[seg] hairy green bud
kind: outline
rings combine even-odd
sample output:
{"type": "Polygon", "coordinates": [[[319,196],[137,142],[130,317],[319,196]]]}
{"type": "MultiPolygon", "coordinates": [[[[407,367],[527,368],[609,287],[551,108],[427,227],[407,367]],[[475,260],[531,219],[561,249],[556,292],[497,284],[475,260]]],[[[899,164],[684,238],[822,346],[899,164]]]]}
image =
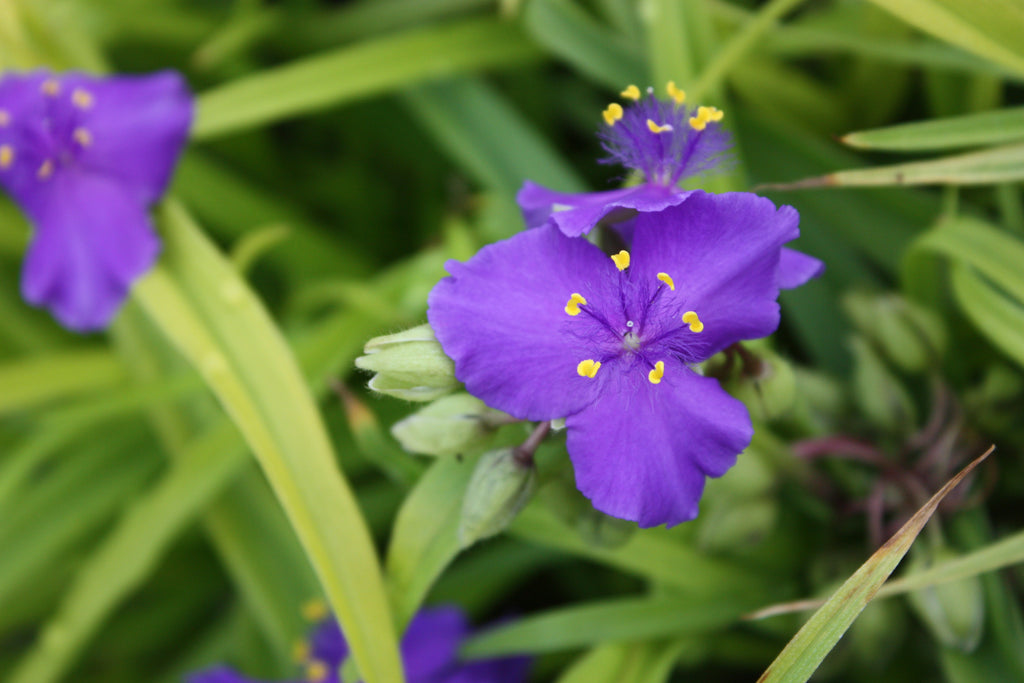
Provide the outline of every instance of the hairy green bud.
{"type": "Polygon", "coordinates": [[[496,535],[505,529],[530,499],[536,487],[536,472],[532,460],[517,457],[517,449],[506,448],[485,453],[477,463],[466,490],[457,535],[461,547],[465,548],[480,540],[496,535]]]}
{"type": "Polygon", "coordinates": [[[428,323],[395,334],[376,337],[366,343],[363,356],[357,358],[355,364],[358,368],[375,373],[367,385],[374,391],[413,401],[431,401],[448,393],[459,385],[454,375],[454,364],[444,353],[428,323]]]}
{"type": "Polygon", "coordinates": [[[488,407],[480,400],[466,393],[460,393],[441,398],[394,424],[391,429],[392,435],[407,450],[414,453],[439,456],[451,456],[484,446],[500,425],[510,419],[506,414],[488,407]]]}

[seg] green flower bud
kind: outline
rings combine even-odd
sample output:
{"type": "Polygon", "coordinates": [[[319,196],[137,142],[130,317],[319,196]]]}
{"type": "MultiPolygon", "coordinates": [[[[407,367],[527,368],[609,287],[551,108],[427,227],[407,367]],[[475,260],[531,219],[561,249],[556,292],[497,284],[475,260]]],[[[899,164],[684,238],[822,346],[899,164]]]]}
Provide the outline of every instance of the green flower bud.
{"type": "Polygon", "coordinates": [[[461,547],[466,548],[478,541],[496,535],[505,529],[529,500],[536,486],[536,473],[532,461],[524,462],[516,456],[516,448],[506,448],[485,453],[477,463],[466,490],[457,535],[461,547]]]}
{"type": "Polygon", "coordinates": [[[451,456],[484,446],[499,425],[510,419],[502,412],[489,408],[480,400],[466,393],[461,393],[441,398],[394,424],[391,429],[392,435],[407,450],[414,453],[439,456],[451,456]]]}
{"type": "MultiPolygon", "coordinates": [[[[945,646],[969,653],[976,649],[982,637],[985,615],[983,587],[978,576],[916,590],[907,596],[911,606],[936,639],[945,646]]],[[[921,571],[935,564],[958,557],[958,553],[945,546],[939,546],[927,551],[916,550],[910,566],[911,571],[921,571]]]]}
{"type": "Polygon", "coordinates": [[[933,368],[944,351],[946,344],[946,331],[941,320],[930,311],[893,294],[873,295],[855,292],[845,296],[843,300],[844,309],[859,331],[869,339],[891,363],[903,371],[910,373],[920,372],[933,368]]]}
{"type": "Polygon", "coordinates": [[[772,351],[762,348],[754,352],[759,363],[755,374],[750,376],[741,375],[729,382],[727,389],[747,406],[752,418],[756,421],[768,421],[776,419],[788,413],[794,405],[796,398],[796,384],[794,372],[788,363],[772,351]]]}
{"type": "Polygon", "coordinates": [[[356,359],[355,364],[358,368],[375,373],[368,385],[372,390],[412,401],[431,401],[453,390],[460,383],[455,379],[453,362],[446,356],[428,324],[424,324],[399,333],[372,338],[364,347],[364,355],[356,359]]]}
{"type": "Polygon", "coordinates": [[[869,344],[862,337],[854,336],[850,343],[855,362],[854,373],[854,396],[862,412],[875,424],[892,432],[902,433],[911,429],[915,423],[915,413],[912,401],[905,389],[896,379],[869,344]]]}
{"type": "Polygon", "coordinates": [[[778,505],[774,498],[766,497],[734,501],[721,501],[725,504],[712,506],[705,514],[699,517],[700,523],[697,540],[699,547],[712,553],[721,553],[748,548],[758,543],[774,530],[778,515],[778,505]]]}
{"type": "Polygon", "coordinates": [[[582,538],[590,545],[611,549],[619,547],[626,543],[637,529],[637,525],[633,522],[612,517],[595,509],[588,505],[580,514],[576,521],[576,528],[582,538]]]}

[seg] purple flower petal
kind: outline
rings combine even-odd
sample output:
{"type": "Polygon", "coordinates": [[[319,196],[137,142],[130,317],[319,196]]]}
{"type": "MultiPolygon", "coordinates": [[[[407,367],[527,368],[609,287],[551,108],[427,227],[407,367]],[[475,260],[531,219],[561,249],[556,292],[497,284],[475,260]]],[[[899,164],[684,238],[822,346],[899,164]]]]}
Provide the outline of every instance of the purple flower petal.
{"type": "Polygon", "coordinates": [[[777,275],[777,281],[780,289],[794,289],[819,276],[824,272],[825,266],[823,262],[813,257],[789,248],[782,248],[777,275]]]}
{"type": "Polygon", "coordinates": [[[204,671],[192,674],[186,677],[186,683],[260,683],[258,680],[249,678],[237,673],[228,667],[221,665],[204,671]]]}
{"type": "Polygon", "coordinates": [[[326,663],[331,669],[337,669],[349,654],[349,649],[338,622],[331,617],[322,621],[314,632],[310,640],[310,654],[312,659],[326,663]]]}
{"type": "Polygon", "coordinates": [[[597,401],[567,419],[567,447],[574,466],[578,488],[601,511],[616,517],[637,521],[641,527],[676,524],[696,518],[706,476],[722,476],[735,462],[737,454],[749,444],[753,432],[747,411],[741,402],[727,394],[714,379],[699,377],[678,361],[667,364],[660,384],[652,384],[639,372],[610,374],[610,379],[597,401]]]}
{"type": "Polygon", "coordinates": [[[469,633],[469,625],[461,610],[453,606],[442,606],[421,610],[411,621],[402,640],[402,658],[410,679],[420,681],[442,680],[439,676],[454,665],[457,660],[458,648],[469,633]]]}
{"type": "Polygon", "coordinates": [[[635,220],[633,248],[634,277],[653,281],[661,271],[674,278],[679,309],[696,311],[705,325],[700,335],[705,358],[737,341],[767,336],[777,328],[779,320],[777,272],[782,244],[798,237],[798,215],[792,207],[776,208],[770,200],[748,193],[711,194],[699,191],[693,194],[683,206],[670,208],[658,213],[640,213],[635,220]]]}
{"type": "Polygon", "coordinates": [[[565,236],[574,237],[587,233],[601,220],[617,210],[649,212],[657,211],[683,203],[692,192],[649,184],[603,192],[571,194],[557,192],[527,181],[516,196],[528,228],[538,227],[551,220],[565,236]]]}
{"type": "Polygon", "coordinates": [[[590,300],[618,298],[613,281],[593,274],[614,271],[607,256],[585,240],[566,237],[551,226],[523,232],[502,242],[485,247],[466,263],[450,261],[446,266],[451,275],[434,287],[428,299],[428,319],[447,355],[454,359],[456,377],[466,385],[468,391],[489,405],[523,419],[550,419],[574,413],[594,399],[600,383],[579,376],[576,368],[589,333],[597,323],[585,315],[568,316],[564,309],[571,295],[577,293],[590,300]]]}
{"type": "Polygon", "coordinates": [[[169,71],[153,75],[102,78],[76,73],[56,75],[41,70],[27,74],[7,74],[0,78],[0,183],[28,215],[35,228],[22,276],[22,293],[30,303],[48,306],[65,326],[82,332],[101,328],[109,322],[128,293],[131,283],[153,265],[160,246],[148,218],[147,207],[164,193],[192,119],[192,100],[181,77],[169,71]]]}
{"type": "Polygon", "coordinates": [[[52,184],[31,197],[27,208],[37,228],[27,253],[22,273],[22,294],[31,304],[47,306],[67,328],[83,332],[104,328],[119,308],[134,280],[152,266],[159,251],[159,243],[144,207],[114,182],[101,177],[82,173],[61,175],[52,179],[52,184]]]}

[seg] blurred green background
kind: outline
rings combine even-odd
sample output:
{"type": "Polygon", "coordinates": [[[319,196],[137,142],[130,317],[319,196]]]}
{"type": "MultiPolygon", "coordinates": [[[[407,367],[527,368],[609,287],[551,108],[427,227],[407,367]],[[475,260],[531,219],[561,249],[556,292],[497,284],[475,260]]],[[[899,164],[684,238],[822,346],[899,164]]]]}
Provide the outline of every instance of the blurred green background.
{"type": "MultiPolygon", "coordinates": [[[[193,261],[186,238],[169,238],[168,269],[195,302],[209,295],[208,326],[229,351],[249,344],[206,273],[237,272],[265,304],[315,393],[334,449],[382,554],[388,588],[407,609],[426,602],[458,602],[479,621],[515,613],[519,625],[469,644],[467,655],[535,652],[534,681],[751,681],[772,662],[806,617],[792,614],[743,621],[740,616],[775,603],[826,596],[961,467],[993,443],[997,453],[945,501],[899,571],[961,579],[872,603],[816,674],[818,681],[1024,681],[1024,645],[1020,593],[1024,342],[1024,107],[1024,5],[1015,0],[504,0],[192,0],[3,0],[0,10],[0,68],[140,72],[172,67],[184,72],[197,95],[198,118],[160,223],[167,237],[193,219],[229,260],[193,261]],[[736,145],[729,169],[694,183],[713,191],[761,191],[801,212],[799,248],[827,262],[824,277],[782,297],[783,327],[758,349],[774,375],[732,385],[749,404],[759,432],[736,470],[709,485],[698,520],[677,528],[640,531],[596,515],[574,492],[557,439],[548,446],[552,478],[506,534],[457,554],[453,535],[470,465],[405,455],[387,428],[420,406],[369,395],[352,363],[368,338],[424,322],[426,293],[444,273],[442,264],[523,228],[513,196],[526,178],[563,191],[605,190],[621,182],[621,170],[597,164],[599,112],[627,83],[661,86],[669,79],[722,110],[736,145]]],[[[189,355],[152,289],[143,289],[106,335],[74,336],[22,302],[16,284],[29,229],[12,203],[0,201],[0,681],[179,681],[183,673],[223,660],[264,679],[294,676],[291,651],[308,627],[300,606],[321,593],[305,555],[250,451],[254,431],[201,355],[189,355]]],[[[249,388],[277,359],[252,339],[251,354],[228,356],[249,388]]],[[[272,382],[252,391],[263,417],[291,420],[272,382]]],[[[808,654],[790,679],[805,680],[818,661],[808,654]]]]}

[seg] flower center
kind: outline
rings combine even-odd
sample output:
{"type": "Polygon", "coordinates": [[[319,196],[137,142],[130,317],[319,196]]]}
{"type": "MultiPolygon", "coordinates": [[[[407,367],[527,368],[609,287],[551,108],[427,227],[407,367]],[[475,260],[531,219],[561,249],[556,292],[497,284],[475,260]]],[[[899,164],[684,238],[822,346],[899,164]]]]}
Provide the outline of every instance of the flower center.
{"type": "Polygon", "coordinates": [[[673,278],[666,272],[658,272],[652,282],[632,282],[630,272],[631,258],[629,252],[624,250],[610,256],[618,274],[619,303],[622,316],[616,324],[600,309],[591,305],[586,296],[578,292],[571,293],[564,307],[565,314],[575,318],[582,314],[602,331],[597,334],[580,334],[585,339],[603,338],[611,343],[594,342],[602,350],[598,356],[580,359],[576,365],[577,374],[583,378],[594,379],[603,365],[612,362],[626,362],[643,370],[652,384],[659,384],[665,373],[665,359],[657,356],[678,355],[678,348],[685,347],[686,341],[679,338],[703,332],[704,324],[695,311],[690,310],[677,317],[681,303],[661,300],[665,296],[673,296],[676,288],[673,278]]]}
{"type": "Polygon", "coordinates": [[[655,98],[653,88],[648,88],[645,95],[635,84],[629,86],[619,95],[630,103],[625,107],[614,101],[602,113],[605,125],[599,134],[604,148],[609,154],[601,163],[616,163],[642,173],[648,184],[671,188],[684,178],[713,168],[730,145],[729,135],[720,126],[724,113],[714,107],[702,106],[690,109],[685,106],[686,94],[671,81],[666,86],[667,100],[655,98]]]}

